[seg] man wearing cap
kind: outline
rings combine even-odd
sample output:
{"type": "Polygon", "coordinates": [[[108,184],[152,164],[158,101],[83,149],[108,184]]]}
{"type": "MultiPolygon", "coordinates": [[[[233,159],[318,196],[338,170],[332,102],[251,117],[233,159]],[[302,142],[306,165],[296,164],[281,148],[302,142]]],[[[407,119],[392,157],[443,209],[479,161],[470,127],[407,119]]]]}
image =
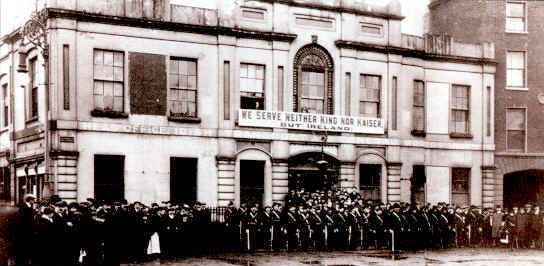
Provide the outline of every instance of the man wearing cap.
{"type": "Polygon", "coordinates": [[[26,194],[23,199],[23,202],[19,209],[16,228],[15,248],[16,264],[19,265],[29,265],[32,255],[32,249],[28,248],[33,246],[33,225],[34,217],[36,213],[33,207],[35,200],[35,196],[31,194],[26,194]]]}

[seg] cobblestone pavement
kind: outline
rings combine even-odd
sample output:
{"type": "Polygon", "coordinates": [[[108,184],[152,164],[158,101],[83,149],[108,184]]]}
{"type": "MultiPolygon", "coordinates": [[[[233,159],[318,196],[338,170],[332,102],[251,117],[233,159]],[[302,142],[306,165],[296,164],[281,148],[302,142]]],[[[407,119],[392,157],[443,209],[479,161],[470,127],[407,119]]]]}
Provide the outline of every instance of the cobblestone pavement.
{"type": "Polygon", "coordinates": [[[229,266],[304,266],[312,265],[317,266],[349,266],[372,265],[461,265],[484,266],[544,265],[544,250],[528,250],[488,249],[481,248],[475,249],[462,248],[464,249],[455,249],[409,252],[401,252],[393,258],[389,252],[379,251],[355,251],[333,252],[322,252],[272,253],[260,252],[253,254],[243,254],[235,253],[185,258],[174,261],[156,261],[147,263],[143,265],[206,265],[229,266]]]}

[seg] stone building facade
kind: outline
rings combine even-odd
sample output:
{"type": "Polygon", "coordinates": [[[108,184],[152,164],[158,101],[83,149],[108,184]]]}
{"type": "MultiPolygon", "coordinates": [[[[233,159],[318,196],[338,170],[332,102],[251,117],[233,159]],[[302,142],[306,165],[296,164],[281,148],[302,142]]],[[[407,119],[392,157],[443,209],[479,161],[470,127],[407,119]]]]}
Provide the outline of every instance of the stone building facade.
{"type": "Polygon", "coordinates": [[[495,156],[496,196],[496,204],[510,207],[515,204],[536,203],[540,204],[544,202],[544,144],[541,140],[544,123],[542,113],[544,101],[544,59],[540,56],[544,51],[542,27],[544,20],[541,14],[544,9],[544,1],[494,1],[480,0],[478,1],[432,1],[429,6],[430,12],[429,26],[431,33],[445,33],[460,41],[477,43],[484,40],[494,42],[497,65],[495,84],[495,117],[494,132],[487,132],[494,135],[496,151],[495,156]]]}
{"type": "Polygon", "coordinates": [[[201,201],[211,205],[225,206],[230,202],[260,202],[266,205],[282,200],[290,189],[302,187],[309,190],[333,187],[361,190],[366,199],[387,202],[409,201],[444,202],[491,206],[495,197],[492,187],[494,136],[485,133],[493,127],[494,47],[492,43],[465,44],[440,36],[413,36],[401,34],[400,25],[402,18],[398,1],[376,7],[364,1],[343,1],[305,0],[213,1],[210,8],[183,5],[183,1],[151,0],[78,1],[51,0],[43,2],[47,24],[48,50],[36,49],[19,30],[2,38],[1,84],[6,87],[8,124],[0,136],[8,195],[14,203],[24,192],[33,192],[45,197],[56,193],[63,199],[80,201],[89,198],[151,202],[172,200],[201,201]]]}

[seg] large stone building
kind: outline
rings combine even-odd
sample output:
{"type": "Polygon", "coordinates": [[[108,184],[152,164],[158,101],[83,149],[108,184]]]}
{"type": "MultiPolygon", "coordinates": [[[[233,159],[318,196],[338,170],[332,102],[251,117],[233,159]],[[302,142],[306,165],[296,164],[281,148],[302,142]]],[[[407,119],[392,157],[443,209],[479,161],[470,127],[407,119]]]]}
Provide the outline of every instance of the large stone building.
{"type": "Polygon", "coordinates": [[[34,18],[45,23],[30,24],[3,37],[1,46],[2,126],[1,140],[4,194],[15,203],[27,191],[43,197],[56,194],[69,201],[90,198],[149,202],[171,200],[198,200],[211,205],[257,201],[266,204],[282,200],[290,188],[319,189],[330,186],[361,190],[365,198],[387,202],[407,201],[446,202],[491,206],[494,200],[493,181],[494,149],[493,128],[494,48],[493,43],[465,44],[440,36],[419,37],[401,34],[400,6],[398,1],[376,7],[362,0],[311,0],[207,1],[209,9],[183,5],[184,1],[152,0],[78,1],[66,0],[40,1],[41,15],[34,18]],[[46,43],[32,44],[40,25],[45,25],[46,43]]]}
{"type": "Polygon", "coordinates": [[[544,129],[544,117],[542,113],[544,109],[544,60],[541,56],[544,52],[544,34],[542,30],[544,5],[543,1],[507,1],[503,0],[455,1],[445,1],[437,0],[430,3],[430,32],[445,32],[454,38],[466,42],[493,41],[495,45],[497,68],[495,83],[495,130],[486,134],[494,134],[496,147],[495,162],[497,182],[496,191],[496,204],[503,204],[508,207],[514,204],[535,203],[544,204],[544,143],[540,138],[544,129]]]}

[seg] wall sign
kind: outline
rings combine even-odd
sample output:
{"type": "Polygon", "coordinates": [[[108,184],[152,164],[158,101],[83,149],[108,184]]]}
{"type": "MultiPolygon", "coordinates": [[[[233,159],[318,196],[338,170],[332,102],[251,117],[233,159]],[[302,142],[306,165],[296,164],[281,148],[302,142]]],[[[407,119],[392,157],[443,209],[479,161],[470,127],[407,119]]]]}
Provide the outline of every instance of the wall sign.
{"type": "Polygon", "coordinates": [[[280,128],[304,130],[340,132],[374,134],[384,134],[385,128],[384,120],[380,118],[359,117],[304,113],[270,111],[239,109],[238,122],[239,126],[256,127],[261,127],[280,128]]]}

